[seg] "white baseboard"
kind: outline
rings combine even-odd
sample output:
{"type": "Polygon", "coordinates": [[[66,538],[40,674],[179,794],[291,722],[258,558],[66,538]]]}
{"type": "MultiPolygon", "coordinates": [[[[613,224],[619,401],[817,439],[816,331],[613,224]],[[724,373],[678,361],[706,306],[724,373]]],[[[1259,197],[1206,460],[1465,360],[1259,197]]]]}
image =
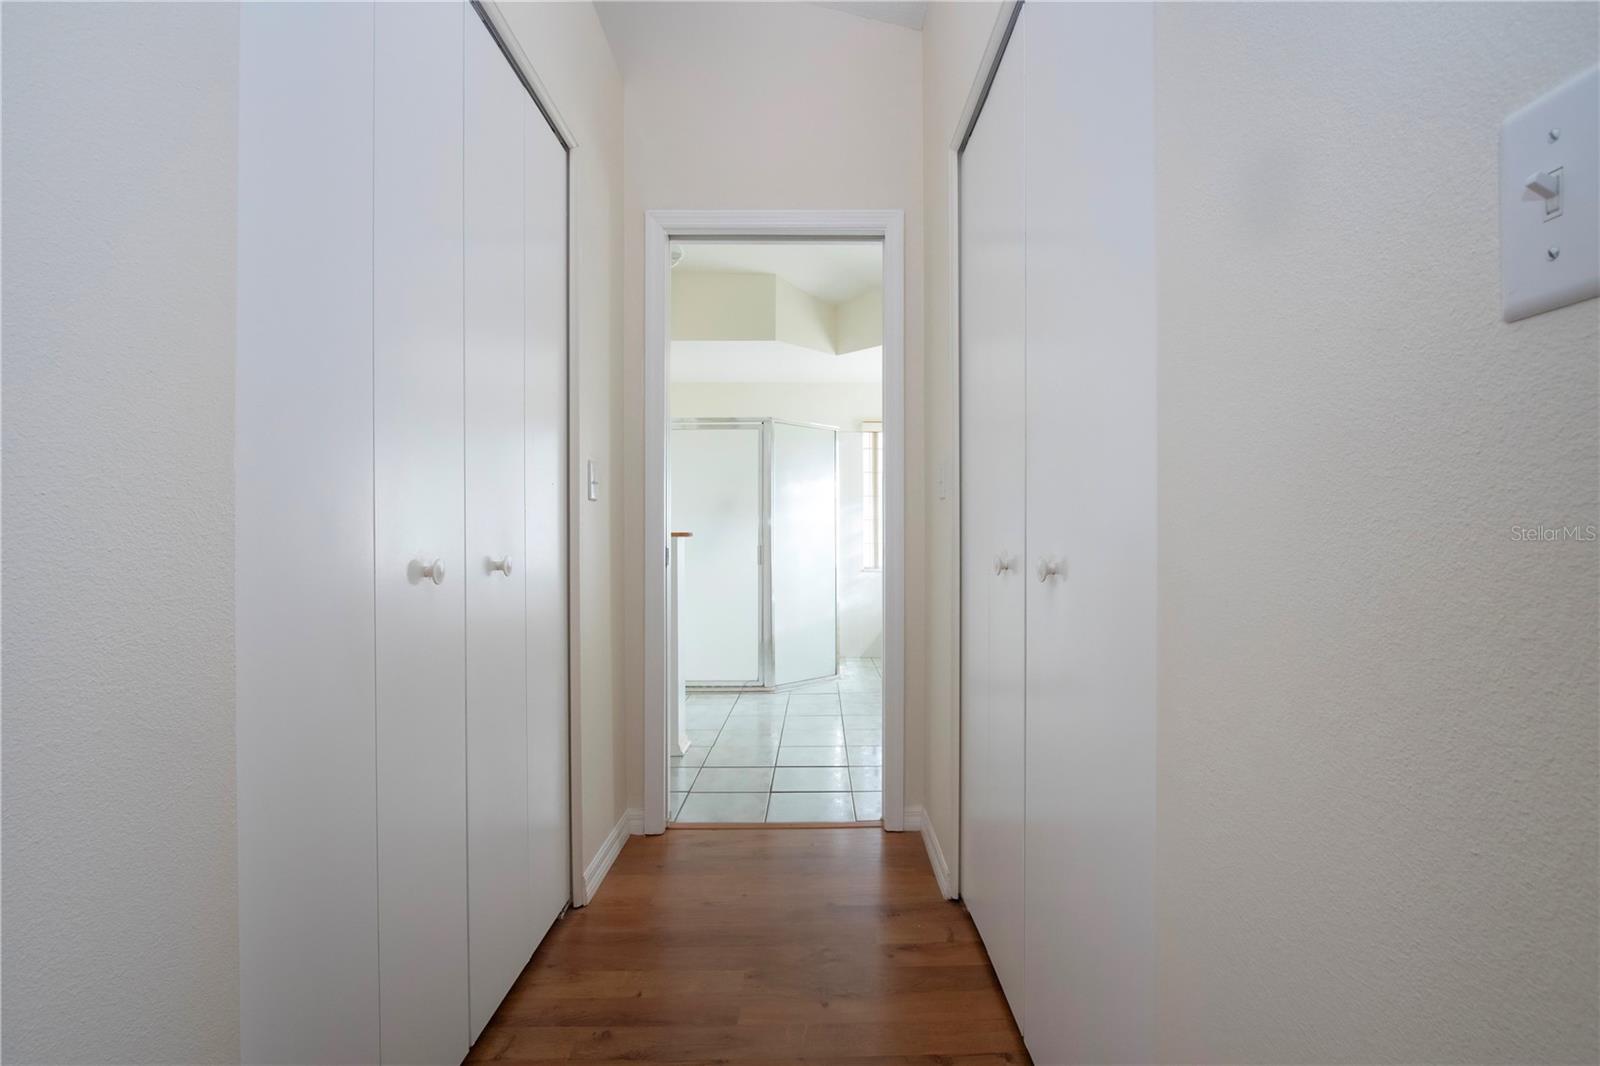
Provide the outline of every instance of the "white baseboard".
{"type": "Polygon", "coordinates": [[[931,822],[923,808],[919,806],[908,806],[904,813],[904,827],[907,831],[920,830],[926,851],[942,894],[947,899],[958,899],[957,887],[950,868],[931,822]]]}
{"type": "Polygon", "coordinates": [[[638,835],[643,833],[643,810],[636,808],[627,809],[608,835],[603,845],[584,870],[584,900],[578,905],[586,905],[594,896],[630,835],[638,835]]]}

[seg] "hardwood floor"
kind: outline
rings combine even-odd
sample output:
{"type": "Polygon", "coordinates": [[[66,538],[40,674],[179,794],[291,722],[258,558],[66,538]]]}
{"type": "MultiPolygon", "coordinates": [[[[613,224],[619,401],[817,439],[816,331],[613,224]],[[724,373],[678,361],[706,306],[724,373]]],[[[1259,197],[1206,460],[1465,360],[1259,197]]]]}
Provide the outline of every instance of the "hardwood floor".
{"type": "Polygon", "coordinates": [[[973,924],[960,904],[942,900],[918,834],[869,829],[671,830],[660,837],[631,837],[590,906],[567,914],[552,930],[473,1049],[468,1062],[789,1063],[1027,1063],[1026,1053],[973,924]]]}

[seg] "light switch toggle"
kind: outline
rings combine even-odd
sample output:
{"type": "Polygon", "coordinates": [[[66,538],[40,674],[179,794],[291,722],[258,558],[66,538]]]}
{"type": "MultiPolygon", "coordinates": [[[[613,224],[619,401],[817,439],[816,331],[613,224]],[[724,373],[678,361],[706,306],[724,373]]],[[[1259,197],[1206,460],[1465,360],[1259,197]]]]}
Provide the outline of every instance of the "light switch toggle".
{"type": "Polygon", "coordinates": [[[1545,215],[1549,218],[1561,213],[1561,191],[1563,167],[1550,170],[1536,172],[1526,180],[1525,187],[1543,200],[1545,205],[1545,215]]]}
{"type": "Polygon", "coordinates": [[[1600,132],[1600,66],[1591,67],[1507,116],[1500,129],[1499,177],[1502,314],[1505,322],[1513,322],[1600,296],[1600,132]]]}

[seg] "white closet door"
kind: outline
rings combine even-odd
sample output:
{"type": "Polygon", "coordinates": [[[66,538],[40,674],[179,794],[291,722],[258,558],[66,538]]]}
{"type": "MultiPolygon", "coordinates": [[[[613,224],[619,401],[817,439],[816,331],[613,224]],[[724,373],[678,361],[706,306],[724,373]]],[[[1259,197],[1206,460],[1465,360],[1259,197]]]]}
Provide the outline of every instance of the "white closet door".
{"type": "Polygon", "coordinates": [[[375,1061],[378,1053],[378,977],[373,635],[372,324],[373,7],[369,4],[248,4],[240,8],[238,311],[236,470],[236,610],[241,1053],[245,1062],[346,1063],[375,1061]]]}
{"type": "Polygon", "coordinates": [[[536,945],[570,899],[570,843],[567,534],[567,153],[527,94],[520,99],[524,157],[525,243],[526,500],[528,733],[532,940],[536,945]]]}
{"type": "Polygon", "coordinates": [[[682,676],[688,684],[756,684],[761,676],[762,583],[760,562],[762,503],[762,433],[759,424],[675,428],[671,435],[671,527],[694,534],[695,568],[679,593],[679,645],[682,676]]]}
{"type": "Polygon", "coordinates": [[[467,803],[471,1036],[475,1040],[533,953],[529,845],[524,429],[524,215],[522,86],[481,20],[470,15],[466,38],[465,221],[465,420],[466,564],[462,575],[466,599],[467,803]]]}
{"type": "Polygon", "coordinates": [[[1019,25],[1012,35],[979,118],[960,159],[963,643],[961,889],[1016,1018],[1024,1026],[1023,818],[1025,543],[1024,317],[1025,313],[1023,27],[1019,25]]]}
{"type": "Polygon", "coordinates": [[[772,425],[771,539],[772,549],[771,577],[774,684],[787,684],[837,674],[837,431],[774,421],[772,425]]]}
{"type": "Polygon", "coordinates": [[[1149,4],[1040,5],[1025,7],[1027,104],[1028,600],[1027,627],[1026,1034],[1038,1062],[1150,1062],[1154,1058],[1155,610],[1155,275],[1153,207],[1153,11],[1149,4]],[[1041,564],[1063,571],[1039,581],[1041,564]]]}
{"type": "Polygon", "coordinates": [[[378,835],[382,1056],[387,1063],[459,1062],[469,1046],[464,668],[463,439],[463,6],[457,3],[378,4],[376,16],[374,305],[378,835]],[[437,561],[443,568],[442,584],[423,576],[422,568],[437,561]]]}

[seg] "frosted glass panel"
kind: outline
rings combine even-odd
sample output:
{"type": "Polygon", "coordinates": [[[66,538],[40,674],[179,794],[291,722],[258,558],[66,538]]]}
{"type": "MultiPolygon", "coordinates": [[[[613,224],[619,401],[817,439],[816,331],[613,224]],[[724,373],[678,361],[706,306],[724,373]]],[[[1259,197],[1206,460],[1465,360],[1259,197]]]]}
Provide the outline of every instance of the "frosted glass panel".
{"type": "Polygon", "coordinates": [[[684,549],[679,591],[679,656],[683,680],[688,684],[757,684],[760,679],[761,619],[761,580],[759,558],[761,515],[761,429],[755,424],[735,427],[674,428],[671,435],[671,529],[693,533],[684,549]]]}
{"type": "Polygon", "coordinates": [[[775,684],[781,684],[834,675],[837,671],[836,564],[836,505],[836,431],[774,422],[773,429],[772,541],[773,549],[772,590],[775,684]]]}

